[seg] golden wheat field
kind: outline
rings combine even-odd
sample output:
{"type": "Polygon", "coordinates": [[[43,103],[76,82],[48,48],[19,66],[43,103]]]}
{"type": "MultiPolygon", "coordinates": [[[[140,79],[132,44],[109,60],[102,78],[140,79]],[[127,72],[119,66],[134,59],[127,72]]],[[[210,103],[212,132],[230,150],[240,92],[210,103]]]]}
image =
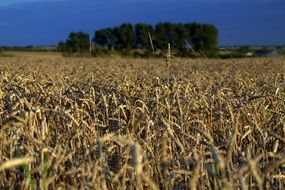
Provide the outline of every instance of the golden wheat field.
{"type": "Polygon", "coordinates": [[[57,55],[37,54],[17,54],[12,57],[0,57],[0,189],[109,189],[113,190],[134,189],[164,189],[168,190],[191,189],[285,189],[285,58],[262,58],[229,60],[207,59],[172,59],[168,68],[164,59],[98,58],[63,58],[57,55]]]}

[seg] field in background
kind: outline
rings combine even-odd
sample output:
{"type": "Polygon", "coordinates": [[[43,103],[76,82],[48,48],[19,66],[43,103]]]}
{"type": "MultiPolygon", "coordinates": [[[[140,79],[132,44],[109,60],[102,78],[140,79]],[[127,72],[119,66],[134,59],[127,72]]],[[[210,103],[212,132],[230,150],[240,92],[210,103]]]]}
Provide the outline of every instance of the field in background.
{"type": "Polygon", "coordinates": [[[101,58],[95,59],[63,58],[57,54],[18,54],[11,57],[0,57],[0,189],[176,189],[263,189],[285,189],[285,180],[285,58],[263,58],[222,60],[194,59],[173,59],[168,69],[164,59],[146,59],[101,58]]]}

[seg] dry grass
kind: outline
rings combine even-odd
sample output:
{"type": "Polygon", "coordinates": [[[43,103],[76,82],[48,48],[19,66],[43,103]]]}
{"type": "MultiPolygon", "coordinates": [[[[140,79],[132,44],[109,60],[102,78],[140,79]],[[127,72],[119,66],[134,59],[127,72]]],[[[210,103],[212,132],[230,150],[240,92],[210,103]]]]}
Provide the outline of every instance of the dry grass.
{"type": "Polygon", "coordinates": [[[285,189],[285,176],[285,67],[284,58],[227,60],[215,60],[199,59],[195,60],[173,59],[167,68],[164,60],[156,59],[147,60],[139,59],[89,59],[63,58],[56,56],[35,56],[19,55],[13,58],[0,58],[0,189],[183,189],[285,189]]]}

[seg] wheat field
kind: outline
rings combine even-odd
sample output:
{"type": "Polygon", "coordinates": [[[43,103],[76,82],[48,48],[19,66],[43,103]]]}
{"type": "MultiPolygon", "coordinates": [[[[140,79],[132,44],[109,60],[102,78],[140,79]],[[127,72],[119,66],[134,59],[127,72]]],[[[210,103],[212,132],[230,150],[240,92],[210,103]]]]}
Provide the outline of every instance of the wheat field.
{"type": "Polygon", "coordinates": [[[63,58],[57,55],[39,54],[18,54],[11,57],[0,58],[0,189],[119,189],[170,189],[285,189],[285,58],[263,58],[222,60],[214,59],[172,59],[168,67],[164,59],[98,58],[63,58]]]}

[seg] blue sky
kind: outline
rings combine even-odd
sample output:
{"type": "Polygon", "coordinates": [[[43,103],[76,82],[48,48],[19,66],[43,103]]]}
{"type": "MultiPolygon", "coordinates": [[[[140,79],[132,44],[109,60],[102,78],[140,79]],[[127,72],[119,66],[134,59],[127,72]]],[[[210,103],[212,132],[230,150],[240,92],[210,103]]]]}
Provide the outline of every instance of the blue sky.
{"type": "Polygon", "coordinates": [[[20,46],[31,45],[51,45],[56,44],[61,40],[65,40],[70,31],[84,31],[93,35],[95,30],[100,28],[116,26],[126,22],[134,23],[143,22],[154,24],[165,21],[186,23],[189,22],[210,23],[215,25],[219,31],[219,45],[268,45],[272,44],[281,45],[285,45],[285,0],[0,0],[0,45],[20,46]]]}

